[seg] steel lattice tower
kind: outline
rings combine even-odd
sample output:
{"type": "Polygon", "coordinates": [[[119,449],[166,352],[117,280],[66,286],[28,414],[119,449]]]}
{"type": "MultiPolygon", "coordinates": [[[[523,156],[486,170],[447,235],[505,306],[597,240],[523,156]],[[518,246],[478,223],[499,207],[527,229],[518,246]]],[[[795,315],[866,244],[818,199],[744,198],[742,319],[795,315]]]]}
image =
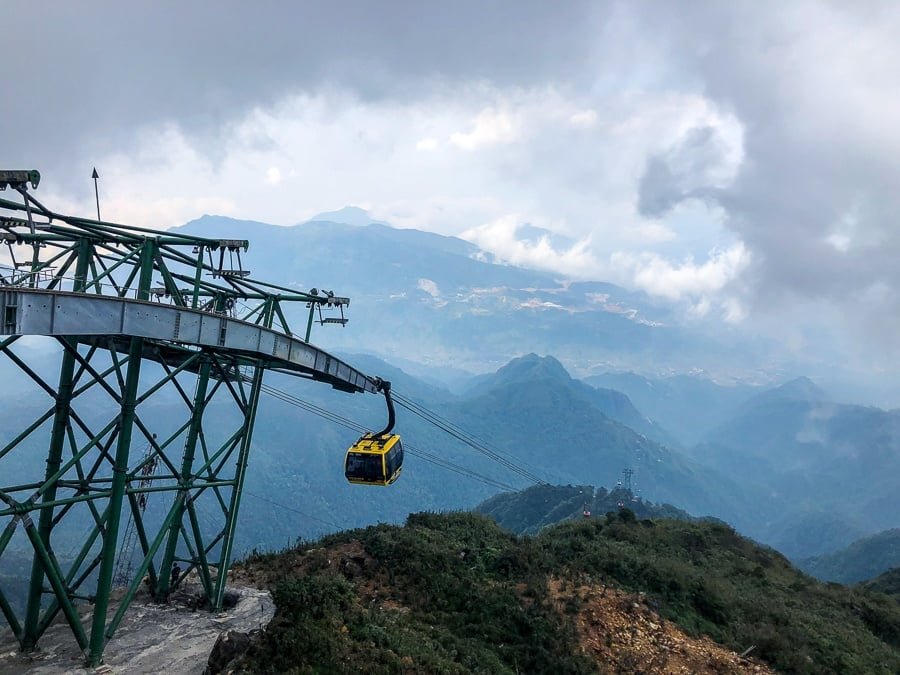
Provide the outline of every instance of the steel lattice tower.
{"type": "Polygon", "coordinates": [[[30,555],[30,579],[22,613],[0,586],[0,610],[24,651],[32,649],[60,611],[90,664],[96,666],[145,577],[158,601],[168,599],[173,561],[197,573],[212,610],[221,610],[263,376],[270,369],[320,381],[349,392],[377,392],[376,381],[308,342],[314,321],[343,323],[344,298],[305,292],[253,280],[241,265],[240,253],[248,249],[248,241],[213,239],[126,226],[51,212],[28,191],[40,181],[37,172],[0,172],[0,189],[11,188],[22,196],[22,203],[0,199],[0,243],[9,262],[0,271],[0,365],[16,370],[32,389],[28,400],[44,398],[43,413],[0,429],[0,562],[15,548],[30,555]],[[137,535],[140,561],[114,615],[108,615],[116,556],[122,544],[123,520],[137,535]],[[292,333],[285,309],[289,303],[303,303],[309,310],[303,337],[292,333]],[[31,364],[33,337],[44,336],[39,343],[56,345],[51,366],[31,364]],[[156,493],[157,518],[149,518],[144,511],[149,493],[156,493]],[[93,604],[88,626],[79,617],[79,602],[93,604]],[[340,318],[323,318],[323,309],[340,310],[340,318]],[[154,405],[163,407],[165,414],[150,414],[154,405]]]}

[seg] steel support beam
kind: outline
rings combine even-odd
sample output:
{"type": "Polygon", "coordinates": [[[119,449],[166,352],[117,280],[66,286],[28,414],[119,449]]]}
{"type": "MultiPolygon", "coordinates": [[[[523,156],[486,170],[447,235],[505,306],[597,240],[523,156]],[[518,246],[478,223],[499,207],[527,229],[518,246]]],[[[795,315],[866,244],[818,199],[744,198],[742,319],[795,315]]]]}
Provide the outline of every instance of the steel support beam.
{"type": "Polygon", "coordinates": [[[234,533],[236,527],[252,437],[261,390],[264,368],[262,364],[257,364],[252,381],[251,389],[244,415],[244,432],[238,456],[235,480],[228,511],[225,532],[219,564],[215,592],[212,602],[213,611],[221,611],[223,602],[227,579],[227,574],[231,561],[234,533]]]}
{"type": "MultiPolygon", "coordinates": [[[[106,638],[106,620],[118,544],[118,537],[127,478],[132,433],[138,396],[138,389],[144,344],[142,337],[132,337],[125,382],[125,389],[122,394],[120,420],[109,505],[109,516],[103,539],[99,577],[97,583],[88,657],[88,664],[93,667],[100,665],[106,638]]],[[[139,296],[142,300],[148,294],[152,277],[152,263],[155,252],[155,243],[148,239],[144,244],[141,257],[139,296]]]]}
{"type": "MultiPolygon", "coordinates": [[[[50,481],[60,468],[68,423],[74,383],[75,358],[71,351],[66,351],[62,357],[55,403],[54,418],[51,433],[45,472],[45,481],[50,481]]],[[[22,643],[23,649],[30,652],[36,646],[45,573],[42,556],[36,555],[33,561],[27,601],[22,643]]],[[[57,488],[54,480],[49,488],[41,496],[41,501],[51,503],[40,508],[38,535],[43,545],[48,551],[52,551],[50,539],[53,525],[54,507],[52,503],[56,500],[57,488]]],[[[91,249],[89,241],[80,241],[78,245],[78,262],[76,268],[76,282],[77,290],[83,290],[85,276],[89,265],[91,249]]],[[[68,598],[58,597],[58,602],[63,604],[68,602],[68,598]]],[[[72,338],[66,339],[74,343],[72,338]]]]}
{"type": "MultiPolygon", "coordinates": [[[[187,502],[191,498],[190,489],[193,484],[193,464],[199,437],[202,431],[202,422],[210,376],[211,363],[207,358],[201,365],[192,407],[191,423],[185,443],[179,479],[179,491],[176,497],[176,515],[171,524],[156,586],[156,596],[158,600],[167,600],[170,590],[170,570],[174,561],[179,529],[187,502]]],[[[210,597],[212,588],[206,587],[207,597],[210,597]]]]}
{"type": "MultiPolygon", "coordinates": [[[[50,481],[60,468],[62,461],[62,453],[68,421],[73,385],[75,359],[67,352],[62,358],[55,412],[45,473],[45,481],[50,481]]],[[[26,609],[23,638],[23,649],[27,651],[33,650],[37,643],[41,604],[45,573],[39,557],[35,556],[33,562],[26,609]]],[[[54,480],[40,499],[44,504],[40,511],[38,529],[38,535],[46,548],[51,549],[50,539],[54,512],[54,503],[57,493],[57,486],[54,480]]]]}

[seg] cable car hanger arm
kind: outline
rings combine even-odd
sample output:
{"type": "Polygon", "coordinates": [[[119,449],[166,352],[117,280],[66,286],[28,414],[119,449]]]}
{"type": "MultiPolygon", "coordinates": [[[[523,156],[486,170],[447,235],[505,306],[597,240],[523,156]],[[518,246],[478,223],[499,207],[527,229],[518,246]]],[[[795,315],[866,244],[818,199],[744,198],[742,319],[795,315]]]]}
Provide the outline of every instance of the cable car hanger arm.
{"type": "Polygon", "coordinates": [[[388,422],[386,428],[373,436],[377,437],[382,437],[390,434],[395,424],[395,411],[391,393],[391,383],[380,378],[376,377],[375,382],[376,388],[384,394],[386,400],[388,411],[388,422]]]}

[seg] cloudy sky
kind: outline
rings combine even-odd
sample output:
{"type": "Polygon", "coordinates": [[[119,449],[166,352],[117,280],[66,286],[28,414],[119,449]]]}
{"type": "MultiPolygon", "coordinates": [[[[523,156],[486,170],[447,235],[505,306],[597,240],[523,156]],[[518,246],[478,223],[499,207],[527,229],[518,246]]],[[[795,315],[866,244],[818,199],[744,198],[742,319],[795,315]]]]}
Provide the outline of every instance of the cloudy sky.
{"type": "Polygon", "coordinates": [[[900,3],[780,2],[315,2],[49,2],[41,13],[24,2],[3,4],[3,164],[42,170],[41,197],[59,210],[92,212],[91,168],[100,170],[104,217],[164,229],[208,212],[288,225],[353,203],[394,224],[465,237],[511,262],[541,266],[582,278],[609,280],[675,301],[690,315],[774,336],[799,354],[821,346],[861,372],[895,372],[900,314],[900,226],[900,3]],[[526,224],[561,235],[541,239],[526,224]]]}

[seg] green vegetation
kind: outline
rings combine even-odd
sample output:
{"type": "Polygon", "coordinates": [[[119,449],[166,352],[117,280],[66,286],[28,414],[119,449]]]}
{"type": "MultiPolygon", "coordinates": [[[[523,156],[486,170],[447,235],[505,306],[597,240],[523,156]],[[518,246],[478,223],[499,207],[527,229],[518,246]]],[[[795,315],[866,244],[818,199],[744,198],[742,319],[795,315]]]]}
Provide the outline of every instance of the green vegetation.
{"type": "Polygon", "coordinates": [[[254,645],[243,666],[254,672],[547,672],[562,673],[597,672],[597,666],[581,656],[571,615],[578,607],[554,608],[547,581],[552,577],[579,584],[607,585],[645,593],[645,602],[691,634],[704,634],[739,652],[755,644],[754,653],[780,671],[796,673],[900,673],[900,606],[893,598],[859,589],[819,583],[793,568],[779,553],[760,547],[720,523],[641,519],[628,509],[602,516],[568,522],[544,530],[536,537],[515,537],[482,516],[471,514],[412,514],[404,528],[384,525],[329,536],[319,542],[277,555],[257,556],[246,567],[264,572],[275,588],[277,616],[254,645]]]}
{"type": "MultiPolygon", "coordinates": [[[[548,600],[546,576],[541,569],[527,570],[530,543],[519,542],[485,518],[466,514],[442,515],[422,514],[410,516],[407,527],[381,526],[330,536],[305,551],[312,560],[308,575],[275,585],[276,616],[248,657],[247,667],[254,672],[348,672],[392,673],[403,671],[441,673],[596,673],[595,664],[578,654],[574,629],[562,622],[548,600]],[[343,558],[336,572],[329,552],[358,539],[368,556],[343,558]],[[375,581],[377,591],[368,596],[364,588],[375,581]]],[[[270,568],[281,565],[277,555],[250,561],[270,568]]]]}

